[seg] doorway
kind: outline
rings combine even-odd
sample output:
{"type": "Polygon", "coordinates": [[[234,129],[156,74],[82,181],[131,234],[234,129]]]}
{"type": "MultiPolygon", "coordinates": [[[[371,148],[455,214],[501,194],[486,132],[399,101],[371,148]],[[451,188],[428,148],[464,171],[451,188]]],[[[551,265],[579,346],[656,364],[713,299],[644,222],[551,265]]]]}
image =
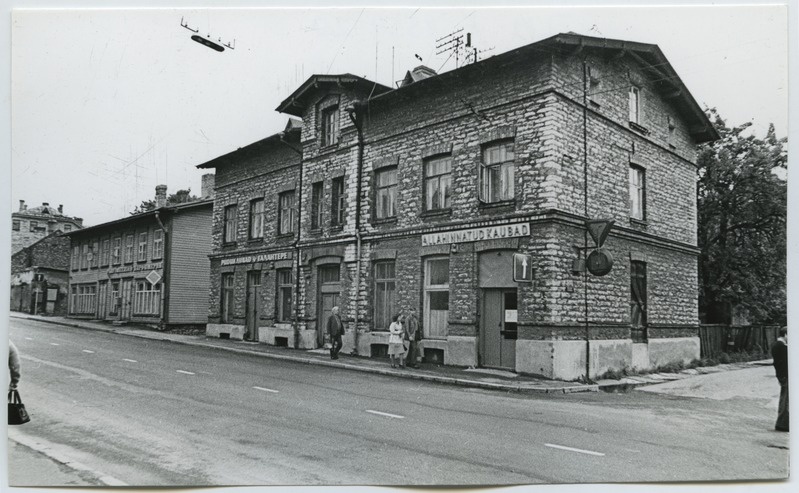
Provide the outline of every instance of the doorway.
{"type": "Polygon", "coordinates": [[[108,306],[107,308],[108,300],[108,281],[104,280],[99,282],[98,299],[98,314],[97,316],[99,320],[105,320],[108,314],[108,306]]]}
{"type": "Polygon", "coordinates": [[[322,265],[318,269],[318,293],[317,332],[317,347],[322,347],[326,339],[326,324],[328,319],[332,312],[332,307],[339,306],[340,288],[340,266],[337,264],[322,265]]]}
{"type": "Polygon", "coordinates": [[[517,289],[482,289],[482,300],[480,328],[480,357],[482,366],[515,370],[515,360],[517,333],[517,289]]]}
{"type": "Polygon", "coordinates": [[[244,340],[255,341],[258,339],[258,322],[260,317],[262,301],[260,296],[261,278],[261,270],[247,272],[246,310],[245,331],[244,340]]]}
{"type": "Polygon", "coordinates": [[[126,321],[130,320],[132,307],[133,287],[133,278],[127,278],[122,280],[121,293],[121,300],[119,320],[122,321],[126,321]]]}

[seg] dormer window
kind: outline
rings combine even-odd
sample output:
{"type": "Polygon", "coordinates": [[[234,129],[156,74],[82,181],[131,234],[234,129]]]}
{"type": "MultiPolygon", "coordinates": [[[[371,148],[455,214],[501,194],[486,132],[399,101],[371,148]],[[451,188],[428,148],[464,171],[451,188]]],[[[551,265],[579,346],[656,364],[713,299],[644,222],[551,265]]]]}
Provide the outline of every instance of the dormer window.
{"type": "Polygon", "coordinates": [[[629,121],[636,124],[640,124],[640,89],[636,86],[631,86],[629,92],[629,121]]]}
{"type": "Polygon", "coordinates": [[[322,147],[331,146],[338,143],[339,135],[339,110],[338,106],[331,106],[321,111],[321,133],[322,147]]]}

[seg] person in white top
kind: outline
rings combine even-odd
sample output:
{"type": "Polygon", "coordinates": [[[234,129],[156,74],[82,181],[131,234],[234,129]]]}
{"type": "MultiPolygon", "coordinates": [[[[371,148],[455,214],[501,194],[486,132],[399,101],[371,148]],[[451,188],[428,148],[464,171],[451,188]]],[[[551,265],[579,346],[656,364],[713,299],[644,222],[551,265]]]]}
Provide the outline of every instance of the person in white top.
{"type": "Polygon", "coordinates": [[[404,358],[405,354],[405,350],[403,341],[404,329],[402,324],[403,320],[403,317],[400,313],[394,316],[393,321],[390,325],[389,330],[390,334],[389,341],[389,348],[388,352],[391,360],[392,369],[396,367],[398,360],[399,366],[404,368],[405,364],[404,358]]]}

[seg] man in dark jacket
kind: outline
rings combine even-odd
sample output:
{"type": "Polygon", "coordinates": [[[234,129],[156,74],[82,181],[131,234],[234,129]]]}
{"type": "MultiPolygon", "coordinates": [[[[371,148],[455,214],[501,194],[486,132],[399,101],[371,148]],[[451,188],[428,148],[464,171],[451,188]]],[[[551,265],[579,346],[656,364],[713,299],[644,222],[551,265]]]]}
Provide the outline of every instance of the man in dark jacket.
{"type": "Polygon", "coordinates": [[[338,354],[342,346],[342,337],[344,329],[339,314],[339,309],[337,306],[332,308],[332,312],[327,321],[327,331],[330,336],[331,344],[330,353],[331,359],[338,359],[338,354]]]}
{"type": "Polygon", "coordinates": [[[409,345],[406,361],[408,366],[412,368],[419,368],[418,359],[418,343],[421,339],[421,334],[418,323],[418,319],[413,308],[408,310],[408,314],[405,321],[405,340],[407,340],[409,345]]]}
{"type": "Polygon", "coordinates": [[[774,430],[789,432],[789,405],[788,382],[788,363],[787,340],[787,327],[782,327],[779,332],[779,337],[771,347],[772,356],[777,378],[781,387],[778,409],[778,416],[774,430]]]}

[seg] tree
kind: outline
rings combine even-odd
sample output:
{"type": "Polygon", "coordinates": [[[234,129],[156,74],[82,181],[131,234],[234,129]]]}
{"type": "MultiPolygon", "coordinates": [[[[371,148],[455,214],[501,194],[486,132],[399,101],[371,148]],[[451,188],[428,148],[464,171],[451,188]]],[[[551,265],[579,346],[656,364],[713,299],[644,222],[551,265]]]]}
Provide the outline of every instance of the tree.
{"type": "MultiPolygon", "coordinates": [[[[167,198],[166,205],[169,206],[200,200],[197,196],[191,195],[190,187],[189,189],[179,190],[173,194],[169,195],[167,198]]],[[[151,211],[156,209],[156,204],[155,200],[151,199],[149,200],[145,200],[131,212],[132,215],[151,211]]]]}
{"type": "Polygon", "coordinates": [[[706,147],[698,155],[698,245],[701,250],[699,265],[700,311],[705,322],[728,322],[731,307],[743,308],[753,324],[786,324],[786,259],[787,163],[786,138],[778,139],[771,124],[764,140],[746,132],[751,123],[729,128],[716,110],[712,109],[707,113],[722,138],[706,147]]]}

